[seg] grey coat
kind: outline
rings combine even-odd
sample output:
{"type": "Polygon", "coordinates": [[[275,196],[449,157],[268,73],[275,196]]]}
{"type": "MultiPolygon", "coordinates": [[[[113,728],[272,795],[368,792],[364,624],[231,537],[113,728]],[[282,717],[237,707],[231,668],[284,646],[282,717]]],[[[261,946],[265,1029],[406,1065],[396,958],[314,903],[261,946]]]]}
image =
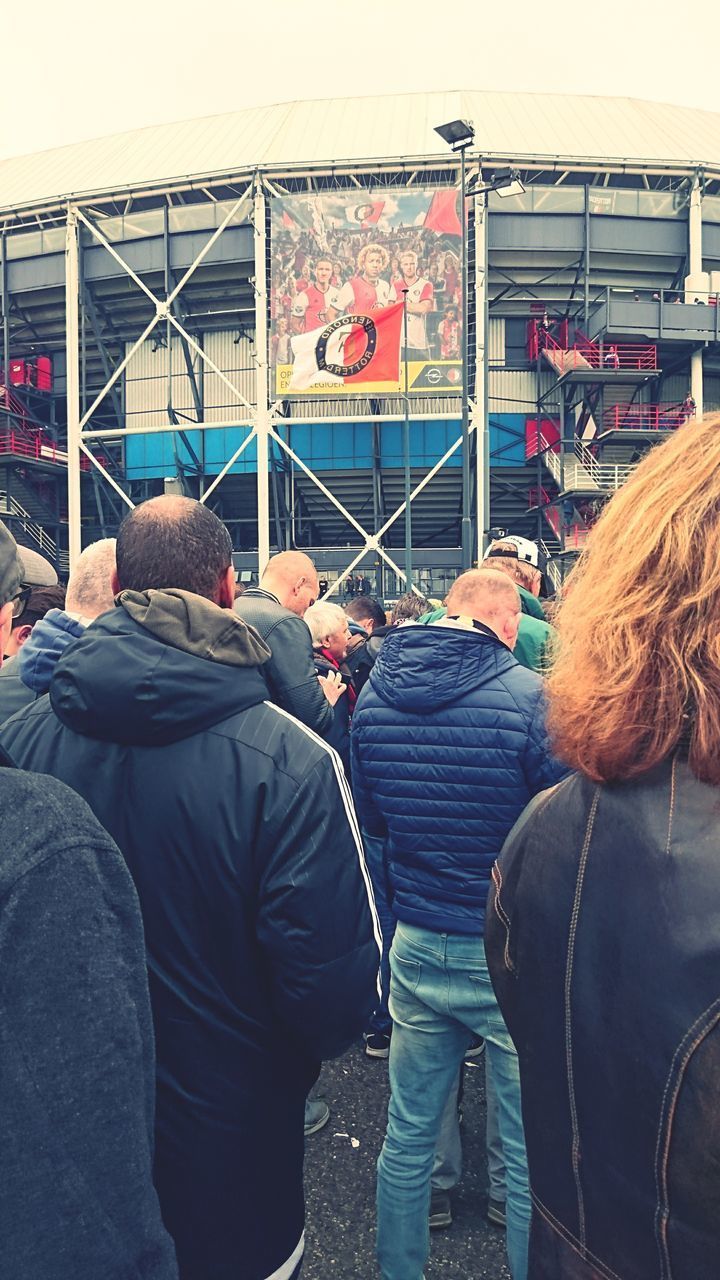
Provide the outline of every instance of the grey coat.
{"type": "Polygon", "coordinates": [[[0,1026],[0,1274],[4,1280],[167,1280],[177,1278],[174,1246],[163,1226],[152,1180],[154,1085],[154,1051],[141,920],[136,893],[121,854],[81,798],[56,780],[4,767],[0,769],[0,1026]]]}

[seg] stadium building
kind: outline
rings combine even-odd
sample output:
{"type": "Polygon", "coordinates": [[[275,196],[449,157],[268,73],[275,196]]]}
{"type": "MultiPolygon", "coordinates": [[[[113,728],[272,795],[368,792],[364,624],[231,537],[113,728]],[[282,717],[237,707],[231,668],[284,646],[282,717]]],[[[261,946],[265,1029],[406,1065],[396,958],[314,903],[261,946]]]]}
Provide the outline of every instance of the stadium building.
{"type": "Polygon", "coordinates": [[[400,591],[408,568],[417,587],[437,597],[496,527],[543,539],[558,581],[604,502],[652,445],[720,403],[720,114],[628,99],[460,92],[290,103],[138,131],[0,162],[2,365],[0,396],[0,512],[20,541],[45,552],[63,572],[84,543],[113,533],[128,506],[162,491],[187,493],[210,503],[231,529],[239,572],[248,581],[273,550],[307,548],[330,585],[348,571],[387,598],[400,591]],[[376,354],[357,380],[348,374],[359,331],[332,325],[342,315],[357,314],[368,345],[385,341],[372,316],[406,298],[400,371],[375,379],[376,354]],[[300,374],[308,351],[317,368],[300,374]]]}

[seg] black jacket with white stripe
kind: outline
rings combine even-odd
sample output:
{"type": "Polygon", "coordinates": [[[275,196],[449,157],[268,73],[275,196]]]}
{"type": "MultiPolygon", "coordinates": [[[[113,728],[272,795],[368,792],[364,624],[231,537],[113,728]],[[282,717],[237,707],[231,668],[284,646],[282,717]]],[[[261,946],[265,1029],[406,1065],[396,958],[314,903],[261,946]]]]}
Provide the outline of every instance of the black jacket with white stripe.
{"type": "Polygon", "coordinates": [[[19,764],[64,780],[83,796],[121,848],[137,887],[144,920],[157,1050],[156,1180],[165,1223],[175,1239],[182,1280],[261,1280],[283,1270],[303,1234],[303,1105],[323,1058],[340,1054],[362,1030],[377,999],[378,932],[354,813],[339,759],[317,736],[268,702],[262,668],[267,648],[235,615],[186,592],[165,591],[119,596],[120,607],[98,619],[58,662],[49,693],[3,725],[0,740],[19,764]]]}

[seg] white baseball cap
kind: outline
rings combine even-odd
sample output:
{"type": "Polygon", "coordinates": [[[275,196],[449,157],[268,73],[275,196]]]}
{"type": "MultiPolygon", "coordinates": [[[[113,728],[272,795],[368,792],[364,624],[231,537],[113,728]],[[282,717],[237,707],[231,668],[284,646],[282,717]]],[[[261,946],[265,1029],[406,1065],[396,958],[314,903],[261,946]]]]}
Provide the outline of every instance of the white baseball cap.
{"type": "Polygon", "coordinates": [[[537,543],[520,536],[509,535],[501,538],[490,544],[484,555],[483,559],[496,555],[515,559],[528,564],[543,573],[545,568],[545,558],[540,551],[537,543]],[[515,550],[510,550],[510,545],[515,550]]]}

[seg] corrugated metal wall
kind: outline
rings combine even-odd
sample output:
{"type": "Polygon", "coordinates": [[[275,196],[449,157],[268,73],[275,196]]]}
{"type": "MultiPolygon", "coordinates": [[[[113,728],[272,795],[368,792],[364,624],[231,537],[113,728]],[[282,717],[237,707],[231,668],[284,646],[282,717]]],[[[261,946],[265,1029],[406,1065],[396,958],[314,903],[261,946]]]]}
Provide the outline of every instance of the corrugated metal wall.
{"type": "MultiPolygon", "coordinates": [[[[537,376],[534,370],[499,370],[490,368],[488,381],[489,411],[491,416],[499,414],[518,414],[533,415],[536,409],[537,397],[537,376]]],[[[541,393],[545,394],[552,386],[556,376],[549,371],[541,373],[540,380],[541,393]]],[[[555,405],[545,402],[544,412],[549,414],[555,405]]],[[[561,401],[558,396],[557,405],[561,401]]]]}
{"type": "MultiPolygon", "coordinates": [[[[146,341],[133,356],[125,375],[127,428],[133,430],[167,424],[168,387],[168,370],[172,367],[172,405],[176,412],[195,419],[194,403],[180,338],[173,337],[171,349],[146,341]]],[[[252,406],[255,402],[255,379],[256,365],[249,339],[244,336],[237,342],[237,329],[205,335],[204,349],[209,357],[230,379],[252,406]]],[[[220,378],[206,364],[199,355],[192,353],[192,364],[205,408],[203,417],[207,422],[247,418],[248,412],[220,378]]]]}
{"type": "MultiPolygon", "coordinates": [[[[238,329],[215,332],[206,335],[204,349],[219,369],[226,374],[248,402],[253,406],[256,402],[256,363],[253,346],[245,335],[238,338],[238,329]]],[[[247,412],[223,382],[213,371],[206,367],[204,374],[204,390],[205,420],[209,422],[229,420],[236,416],[241,419],[247,416],[247,412]]]]}
{"type": "MultiPolygon", "coordinates": [[[[168,420],[167,408],[170,395],[173,408],[179,413],[195,418],[191,387],[179,338],[174,338],[170,349],[164,346],[158,346],[151,340],[146,341],[133,356],[125,372],[126,425],[129,430],[139,430],[167,424],[168,420]],[[172,368],[172,387],[170,392],[168,375],[172,368]]],[[[193,363],[197,372],[199,357],[195,357],[193,363]]]]}
{"type": "Polygon", "coordinates": [[[490,365],[501,365],[505,363],[505,319],[501,317],[490,317],[488,325],[488,358],[490,365]]]}

